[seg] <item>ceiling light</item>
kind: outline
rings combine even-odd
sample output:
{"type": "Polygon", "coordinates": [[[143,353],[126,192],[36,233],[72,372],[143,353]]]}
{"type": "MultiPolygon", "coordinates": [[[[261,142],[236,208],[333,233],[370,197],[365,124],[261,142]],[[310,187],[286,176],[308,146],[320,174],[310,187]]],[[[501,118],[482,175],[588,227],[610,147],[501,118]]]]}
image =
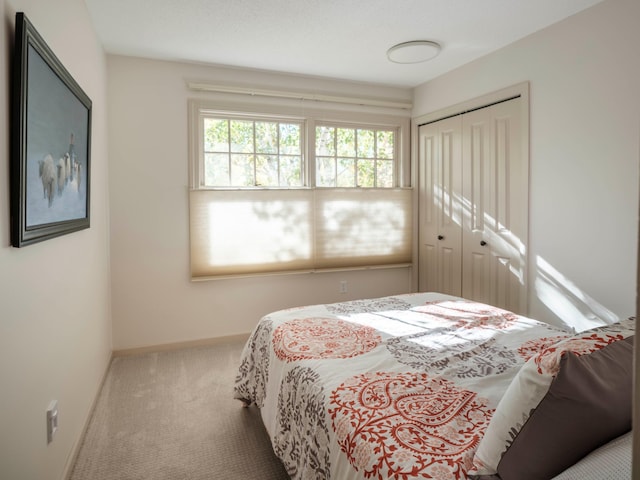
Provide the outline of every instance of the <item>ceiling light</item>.
{"type": "Polygon", "coordinates": [[[387,56],[389,60],[395,63],[407,64],[420,63],[435,58],[439,53],[441,49],[439,44],[431,41],[421,40],[419,41],[410,41],[398,44],[390,48],[387,52],[387,56]]]}

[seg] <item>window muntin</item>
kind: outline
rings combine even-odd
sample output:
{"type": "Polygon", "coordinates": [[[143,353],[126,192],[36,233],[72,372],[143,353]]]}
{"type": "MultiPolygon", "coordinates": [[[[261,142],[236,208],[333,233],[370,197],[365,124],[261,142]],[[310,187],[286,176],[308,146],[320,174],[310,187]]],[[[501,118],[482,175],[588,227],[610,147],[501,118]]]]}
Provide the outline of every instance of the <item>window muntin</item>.
{"type": "Polygon", "coordinates": [[[315,135],[316,187],[363,188],[393,188],[396,184],[395,174],[396,150],[395,144],[396,134],[395,130],[388,129],[345,127],[324,124],[315,126],[315,135]]]}
{"type": "Polygon", "coordinates": [[[303,147],[303,123],[297,122],[272,120],[240,119],[219,116],[206,116],[202,118],[203,138],[203,187],[302,187],[304,182],[303,147]]]}

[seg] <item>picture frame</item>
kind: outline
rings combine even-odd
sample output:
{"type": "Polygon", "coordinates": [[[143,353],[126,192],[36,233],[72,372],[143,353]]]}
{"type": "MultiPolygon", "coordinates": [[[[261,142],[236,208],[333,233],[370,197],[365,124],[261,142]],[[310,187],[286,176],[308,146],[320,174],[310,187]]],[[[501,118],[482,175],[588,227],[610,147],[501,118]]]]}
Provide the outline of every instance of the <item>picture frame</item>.
{"type": "Polygon", "coordinates": [[[92,102],[42,38],[23,12],[17,12],[16,17],[12,80],[10,184],[11,242],[13,247],[22,247],[90,227],[90,163],[92,102]]]}

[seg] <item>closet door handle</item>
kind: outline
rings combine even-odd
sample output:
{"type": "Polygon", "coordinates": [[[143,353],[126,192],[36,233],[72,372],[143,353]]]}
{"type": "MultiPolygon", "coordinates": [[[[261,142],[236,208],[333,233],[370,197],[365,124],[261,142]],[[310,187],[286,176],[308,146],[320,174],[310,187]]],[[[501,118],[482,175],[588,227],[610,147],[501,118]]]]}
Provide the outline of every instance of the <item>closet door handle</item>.
{"type": "Polygon", "coordinates": [[[487,242],[483,240],[481,242],[480,240],[480,245],[482,246],[486,246],[487,244],[487,242]]]}
{"type": "Polygon", "coordinates": [[[439,240],[443,240],[444,238],[444,236],[442,235],[438,235],[437,238],[439,240]]]}

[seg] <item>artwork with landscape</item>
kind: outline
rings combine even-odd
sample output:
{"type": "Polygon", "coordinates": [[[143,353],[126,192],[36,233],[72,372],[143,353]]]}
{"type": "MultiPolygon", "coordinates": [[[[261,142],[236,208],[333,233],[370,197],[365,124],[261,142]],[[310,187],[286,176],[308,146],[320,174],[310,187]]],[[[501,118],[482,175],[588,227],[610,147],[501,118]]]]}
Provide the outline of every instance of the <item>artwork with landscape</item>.
{"type": "Polygon", "coordinates": [[[12,246],[20,247],[89,227],[91,102],[23,14],[19,12],[16,16],[16,40],[14,56],[14,79],[12,149],[12,246]]]}

